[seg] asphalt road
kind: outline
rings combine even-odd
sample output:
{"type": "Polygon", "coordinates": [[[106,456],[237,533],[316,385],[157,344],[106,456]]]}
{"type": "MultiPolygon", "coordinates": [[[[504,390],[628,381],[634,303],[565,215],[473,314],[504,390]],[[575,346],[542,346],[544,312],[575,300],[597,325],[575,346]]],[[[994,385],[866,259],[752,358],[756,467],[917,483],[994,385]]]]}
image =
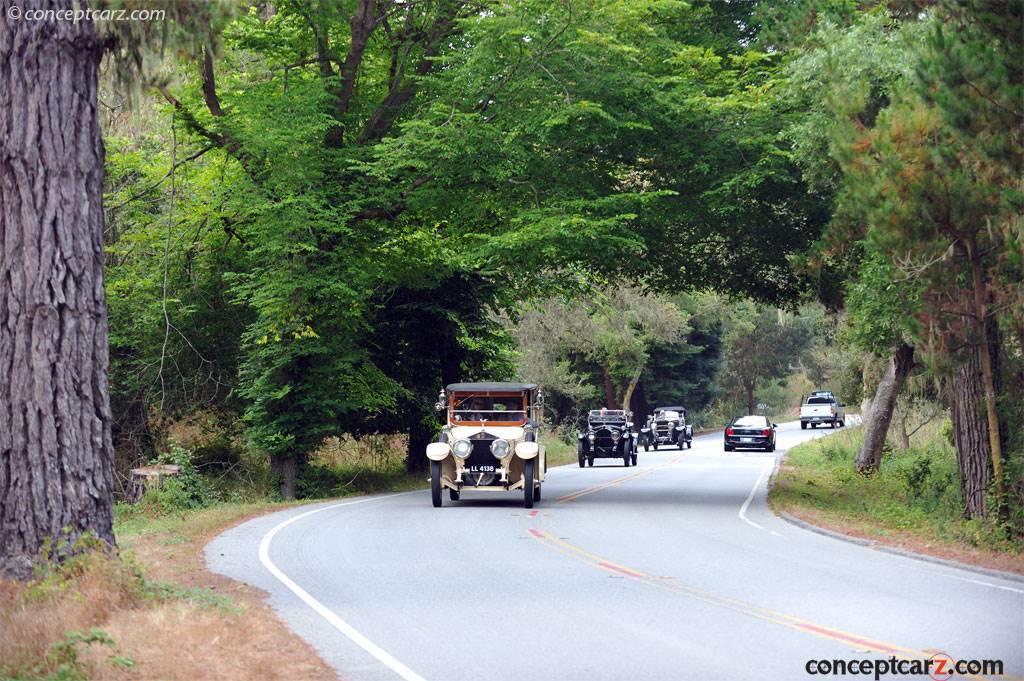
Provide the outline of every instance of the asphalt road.
{"type": "MultiPolygon", "coordinates": [[[[258,518],[220,535],[206,549],[211,569],[267,590],[272,607],[348,681],[404,680],[625,680],[812,679],[804,667],[810,659],[877,660],[927,658],[941,651],[957,659],[1000,659],[1009,677],[1024,675],[1024,583],[929,563],[845,542],[800,528],[774,516],[765,504],[765,490],[776,456],[757,452],[723,453],[720,433],[695,438],[693,450],[640,453],[638,466],[561,467],[549,471],[541,502],[531,512],[521,508],[521,494],[463,493],[463,501],[432,509],[428,490],[308,506],[258,518]]],[[[777,452],[830,430],[800,430],[798,422],[780,426],[777,452]]]]}

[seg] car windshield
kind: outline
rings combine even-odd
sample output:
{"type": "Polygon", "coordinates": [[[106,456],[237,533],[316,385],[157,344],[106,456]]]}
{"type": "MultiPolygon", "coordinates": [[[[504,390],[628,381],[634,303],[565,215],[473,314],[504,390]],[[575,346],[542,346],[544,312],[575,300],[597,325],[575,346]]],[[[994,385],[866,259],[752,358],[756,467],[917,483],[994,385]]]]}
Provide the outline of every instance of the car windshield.
{"type": "Polygon", "coordinates": [[[816,397],[811,397],[807,400],[807,404],[829,404],[833,402],[832,398],[821,396],[814,396],[816,397]]]}
{"type": "Polygon", "coordinates": [[[662,411],[657,414],[657,418],[661,420],[679,420],[679,412],[673,411],[662,411]]]}
{"type": "Polygon", "coordinates": [[[600,410],[591,410],[589,413],[589,420],[592,422],[626,422],[626,413],[622,410],[616,410],[602,409],[600,410]]]}
{"type": "Polygon", "coordinates": [[[739,417],[734,421],[733,425],[739,427],[760,427],[762,428],[767,427],[767,419],[763,416],[752,416],[739,417]]]}
{"type": "Polygon", "coordinates": [[[526,413],[523,395],[456,394],[452,397],[451,408],[451,421],[459,423],[472,423],[495,422],[506,424],[523,424],[526,420],[526,413]]]}

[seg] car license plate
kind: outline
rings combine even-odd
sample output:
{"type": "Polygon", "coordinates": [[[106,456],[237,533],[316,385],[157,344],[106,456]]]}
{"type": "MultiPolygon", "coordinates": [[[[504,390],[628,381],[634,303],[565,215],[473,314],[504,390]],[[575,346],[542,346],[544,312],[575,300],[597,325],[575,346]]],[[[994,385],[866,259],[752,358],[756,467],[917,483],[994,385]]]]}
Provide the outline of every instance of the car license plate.
{"type": "Polygon", "coordinates": [[[745,442],[750,443],[748,442],[753,442],[753,438],[748,437],[744,437],[740,439],[741,442],[745,442]]]}
{"type": "Polygon", "coordinates": [[[495,472],[495,466],[491,465],[475,465],[469,467],[469,471],[476,473],[491,473],[495,472]]]}

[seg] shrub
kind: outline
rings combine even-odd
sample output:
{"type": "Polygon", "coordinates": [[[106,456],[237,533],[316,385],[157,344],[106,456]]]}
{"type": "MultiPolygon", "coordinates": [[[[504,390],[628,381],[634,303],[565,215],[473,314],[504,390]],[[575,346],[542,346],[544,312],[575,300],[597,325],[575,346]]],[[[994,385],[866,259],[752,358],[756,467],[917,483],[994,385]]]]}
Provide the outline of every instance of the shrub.
{"type": "Polygon", "coordinates": [[[191,452],[172,443],[168,451],[160,454],[153,463],[158,464],[171,464],[180,467],[177,475],[163,479],[161,486],[148,490],[141,503],[142,508],[149,510],[154,509],[167,514],[205,507],[216,501],[207,482],[195,467],[191,452]]]}
{"type": "Polygon", "coordinates": [[[206,473],[227,471],[241,463],[241,457],[238,448],[226,434],[220,434],[212,440],[196,446],[192,452],[191,461],[195,468],[206,473]]]}

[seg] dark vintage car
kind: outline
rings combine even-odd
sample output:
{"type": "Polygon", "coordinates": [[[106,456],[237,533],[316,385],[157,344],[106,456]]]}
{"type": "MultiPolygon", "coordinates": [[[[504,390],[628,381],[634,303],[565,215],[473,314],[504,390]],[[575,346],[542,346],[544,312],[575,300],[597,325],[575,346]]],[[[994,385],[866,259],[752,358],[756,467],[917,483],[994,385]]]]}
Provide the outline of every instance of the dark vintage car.
{"type": "Polygon", "coordinates": [[[547,468],[545,446],[538,441],[542,417],[543,394],[537,385],[523,383],[489,382],[452,384],[440,393],[437,409],[445,414],[445,423],[436,441],[427,445],[426,456],[430,461],[432,505],[436,508],[442,506],[442,491],[447,487],[451,501],[459,501],[462,491],[499,492],[518,491],[523,497],[523,506],[530,509],[541,497],[541,489],[547,468]]]}
{"type": "Polygon", "coordinates": [[[641,441],[644,445],[645,451],[651,449],[657,450],[659,446],[677,446],[681,449],[685,447],[692,448],[693,431],[692,426],[686,423],[686,408],[682,406],[665,406],[655,408],[654,412],[648,418],[646,424],[641,430],[641,441]]]}
{"type": "Polygon", "coordinates": [[[622,459],[624,466],[636,465],[637,459],[638,441],[631,420],[632,413],[621,410],[602,409],[590,411],[588,415],[587,430],[578,434],[578,461],[581,468],[588,464],[593,467],[596,458],[607,458],[622,459]]]}
{"type": "Polygon", "coordinates": [[[755,449],[762,449],[769,452],[775,451],[777,424],[771,423],[764,415],[747,415],[734,418],[732,422],[726,426],[724,433],[724,451],[731,451],[742,448],[755,449]]]}

